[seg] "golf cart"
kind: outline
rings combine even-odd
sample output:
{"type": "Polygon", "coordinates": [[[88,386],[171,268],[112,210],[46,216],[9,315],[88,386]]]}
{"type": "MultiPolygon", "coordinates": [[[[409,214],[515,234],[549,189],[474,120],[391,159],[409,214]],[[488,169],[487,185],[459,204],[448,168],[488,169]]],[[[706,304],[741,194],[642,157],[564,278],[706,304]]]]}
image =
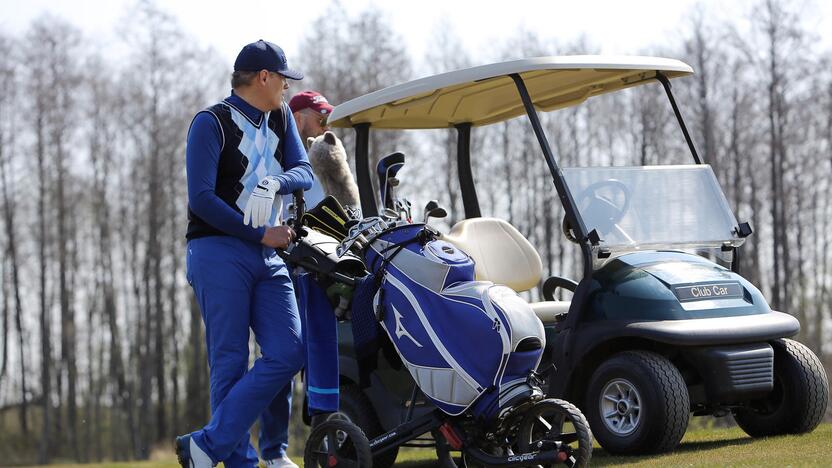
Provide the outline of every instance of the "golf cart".
{"type": "MultiPolygon", "coordinates": [[[[466,218],[440,237],[469,255],[476,263],[476,279],[506,285],[519,292],[539,287],[544,300],[530,305],[546,327],[545,357],[537,369],[546,376],[547,396],[575,402],[586,416],[597,441],[611,453],[646,453],[673,450],[684,435],[690,415],[733,414],[740,427],[753,437],[812,431],[824,415],[828,397],[828,380],[818,358],[804,345],[788,339],[799,331],[799,323],[791,315],[771,310],[760,291],[740,275],[739,250],[752,227],[735,219],[710,167],[699,157],[671,92],[670,80],[694,73],[691,67],[677,60],[646,57],[569,56],[533,58],[486,65],[431,76],[376,91],[337,106],[329,117],[330,126],[356,130],[356,173],[363,216],[409,214],[409,203],[383,193],[378,207],[368,152],[369,130],[457,129],[459,186],[466,218]],[[520,232],[504,220],[482,217],[473,176],[470,148],[471,130],[525,114],[531,123],[565,215],[560,227],[564,236],[581,250],[582,274],[576,281],[548,271],[544,278],[540,256],[520,232]],[[551,149],[537,113],[575,106],[593,96],[653,83],[663,87],[693,158],[693,164],[633,167],[562,167],[551,149]],[[571,301],[555,300],[558,287],[572,292],[571,301]]],[[[341,408],[371,438],[401,424],[406,417],[432,412],[432,405],[412,392],[413,378],[393,360],[380,357],[367,387],[359,386],[359,364],[352,356],[349,328],[340,330],[341,408]]],[[[400,168],[405,159],[400,155],[379,164],[379,187],[389,187],[390,167],[400,168]]],[[[374,466],[390,466],[397,456],[393,450],[374,466]]],[[[438,450],[448,450],[439,439],[438,450]]]]}

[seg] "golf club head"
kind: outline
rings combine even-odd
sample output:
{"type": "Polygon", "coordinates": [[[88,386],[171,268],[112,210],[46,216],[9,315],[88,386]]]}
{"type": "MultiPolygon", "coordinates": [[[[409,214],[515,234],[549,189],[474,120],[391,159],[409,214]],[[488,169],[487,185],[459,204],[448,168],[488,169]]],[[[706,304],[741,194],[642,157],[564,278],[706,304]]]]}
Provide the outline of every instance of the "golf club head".
{"type": "Polygon", "coordinates": [[[437,200],[429,200],[425,206],[424,211],[423,222],[426,223],[428,219],[431,215],[430,214],[432,210],[436,209],[439,205],[437,200]]]}
{"type": "Polygon", "coordinates": [[[438,201],[436,200],[430,200],[425,206],[424,210],[426,214],[427,213],[435,208],[439,206],[438,201]]]}
{"type": "Polygon", "coordinates": [[[436,207],[428,213],[428,217],[438,218],[442,218],[446,217],[448,213],[447,212],[443,207],[436,207]]]}
{"type": "Polygon", "coordinates": [[[432,217],[437,218],[443,218],[447,216],[447,210],[440,206],[436,200],[431,200],[426,204],[425,208],[424,223],[427,223],[428,219],[432,217]]]}

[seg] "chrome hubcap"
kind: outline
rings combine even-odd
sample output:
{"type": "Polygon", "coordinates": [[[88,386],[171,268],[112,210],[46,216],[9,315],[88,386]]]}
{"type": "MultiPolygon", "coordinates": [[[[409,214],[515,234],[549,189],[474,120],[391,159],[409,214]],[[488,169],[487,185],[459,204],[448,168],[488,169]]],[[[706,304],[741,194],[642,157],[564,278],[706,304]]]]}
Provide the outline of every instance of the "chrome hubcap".
{"type": "Polygon", "coordinates": [[[640,411],[641,397],[633,384],[625,379],[613,379],[603,388],[599,403],[600,414],[607,429],[617,435],[623,436],[631,433],[637,429],[640,419],[640,411]]]}

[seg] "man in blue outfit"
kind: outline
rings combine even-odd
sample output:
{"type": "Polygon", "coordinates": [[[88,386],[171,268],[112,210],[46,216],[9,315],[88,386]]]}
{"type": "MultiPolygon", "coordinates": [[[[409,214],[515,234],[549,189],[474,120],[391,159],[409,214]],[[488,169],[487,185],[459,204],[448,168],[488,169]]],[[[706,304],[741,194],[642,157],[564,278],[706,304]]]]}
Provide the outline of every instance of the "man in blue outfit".
{"type": "Polygon", "coordinates": [[[183,467],[210,468],[221,461],[229,468],[258,466],[258,457],[250,441],[249,430],[258,417],[263,416],[260,444],[261,454],[270,466],[296,467],[285,455],[291,379],[304,364],[301,323],[287,267],[274,250],[285,248],[293,238],[293,230],[280,224],[281,195],[312,186],[312,171],[289,108],[283,100],[289,79],[302,80],[303,74],[289,68],[281,47],[261,40],[245,46],[235,60],[231,96],[195,115],[188,136],[186,159],[189,205],[189,221],[187,233],[187,273],[204,317],[210,372],[211,420],[204,428],[176,439],[176,452],[183,467]],[[263,354],[248,371],[248,347],[249,329],[253,331],[263,354]]]}

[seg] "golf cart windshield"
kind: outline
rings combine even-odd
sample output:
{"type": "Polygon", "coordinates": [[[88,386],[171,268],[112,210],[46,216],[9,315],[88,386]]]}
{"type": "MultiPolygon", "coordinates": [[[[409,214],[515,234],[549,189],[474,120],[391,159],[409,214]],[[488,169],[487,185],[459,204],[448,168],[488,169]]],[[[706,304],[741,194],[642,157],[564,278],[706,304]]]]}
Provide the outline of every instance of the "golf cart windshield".
{"type": "Polygon", "coordinates": [[[564,168],[563,172],[566,183],[588,232],[595,229],[601,239],[601,246],[612,251],[622,251],[657,248],[698,248],[721,247],[725,245],[738,246],[744,241],[736,234],[737,223],[709,165],[585,168],[564,168]]]}

